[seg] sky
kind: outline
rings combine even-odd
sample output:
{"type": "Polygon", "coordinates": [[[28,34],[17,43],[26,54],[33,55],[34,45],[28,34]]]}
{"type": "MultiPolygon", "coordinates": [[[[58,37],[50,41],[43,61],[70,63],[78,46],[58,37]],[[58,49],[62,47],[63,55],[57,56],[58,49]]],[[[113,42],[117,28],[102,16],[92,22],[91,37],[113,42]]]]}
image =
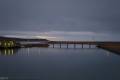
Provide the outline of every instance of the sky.
{"type": "Polygon", "coordinates": [[[87,40],[104,41],[120,41],[120,4],[119,6],[120,2],[119,0],[0,0],[0,36],[14,37],[31,38],[45,38],[51,40],[76,40],[76,41],[80,40],[84,40],[89,41],[87,40]]]}

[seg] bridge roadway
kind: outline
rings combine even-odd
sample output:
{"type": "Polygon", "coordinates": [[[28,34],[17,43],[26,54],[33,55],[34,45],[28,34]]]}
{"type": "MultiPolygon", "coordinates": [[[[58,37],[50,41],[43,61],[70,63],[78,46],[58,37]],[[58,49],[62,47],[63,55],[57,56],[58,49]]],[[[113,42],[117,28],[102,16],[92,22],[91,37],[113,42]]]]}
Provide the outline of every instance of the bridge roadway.
{"type": "Polygon", "coordinates": [[[52,44],[54,49],[54,46],[55,48],[54,44],[59,44],[60,48],[62,47],[62,44],[66,44],[68,49],[69,45],[69,44],[73,44],[75,49],[76,47],[77,43],[78,44],[82,45],[82,48],[84,48],[84,45],[89,45],[89,48],[91,48],[91,45],[101,46],[102,44],[102,46],[105,45],[111,45],[109,46],[114,45],[120,45],[120,42],[108,41],[49,41],[48,44],[52,44]]]}
{"type": "Polygon", "coordinates": [[[50,41],[47,43],[52,44],[89,44],[93,45],[106,44],[120,44],[120,42],[108,41],[50,41]]]}

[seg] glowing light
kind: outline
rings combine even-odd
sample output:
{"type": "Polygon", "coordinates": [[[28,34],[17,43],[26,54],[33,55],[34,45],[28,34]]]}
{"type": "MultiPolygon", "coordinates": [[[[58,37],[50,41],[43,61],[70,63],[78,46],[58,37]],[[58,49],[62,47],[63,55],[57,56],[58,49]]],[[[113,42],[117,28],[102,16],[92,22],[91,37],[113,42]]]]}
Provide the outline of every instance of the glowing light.
{"type": "Polygon", "coordinates": [[[8,43],[8,47],[9,46],[12,44],[8,43]]]}
{"type": "Polygon", "coordinates": [[[11,51],[12,56],[14,52],[13,53],[13,48],[11,51]]]}
{"type": "Polygon", "coordinates": [[[7,52],[5,49],[5,54],[6,56],[7,52]]]}
{"type": "Polygon", "coordinates": [[[8,54],[9,56],[11,51],[9,50],[8,50],[8,54]]]}
{"type": "Polygon", "coordinates": [[[4,44],[6,48],[6,41],[4,44]]]}

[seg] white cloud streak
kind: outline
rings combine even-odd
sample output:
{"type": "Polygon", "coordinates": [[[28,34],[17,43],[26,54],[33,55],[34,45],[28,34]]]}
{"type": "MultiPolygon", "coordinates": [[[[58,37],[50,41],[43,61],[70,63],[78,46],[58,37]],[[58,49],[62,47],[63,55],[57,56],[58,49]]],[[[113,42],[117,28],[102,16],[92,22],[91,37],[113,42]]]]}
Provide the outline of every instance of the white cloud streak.
{"type": "Polygon", "coordinates": [[[7,32],[4,31],[2,32],[0,32],[0,34],[4,35],[2,36],[10,37],[25,38],[43,38],[51,40],[93,40],[91,39],[96,38],[97,41],[98,38],[102,38],[99,40],[102,40],[103,38],[103,41],[105,36],[105,38],[109,36],[109,34],[103,33],[99,33],[87,31],[73,32],[75,31],[50,31],[42,32],[28,31],[5,31],[7,32]]]}

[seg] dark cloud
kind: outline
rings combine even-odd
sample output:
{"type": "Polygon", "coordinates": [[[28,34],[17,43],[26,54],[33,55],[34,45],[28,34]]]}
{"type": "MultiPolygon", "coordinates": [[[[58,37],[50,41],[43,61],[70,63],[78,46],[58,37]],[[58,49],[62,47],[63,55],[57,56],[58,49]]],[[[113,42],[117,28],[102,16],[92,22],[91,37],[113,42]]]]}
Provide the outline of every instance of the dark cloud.
{"type": "Polygon", "coordinates": [[[120,5],[119,6],[120,2],[119,0],[0,0],[0,30],[7,30],[28,31],[70,31],[88,31],[104,33],[115,33],[120,34],[119,29],[120,31],[120,9],[119,11],[120,5]]]}

